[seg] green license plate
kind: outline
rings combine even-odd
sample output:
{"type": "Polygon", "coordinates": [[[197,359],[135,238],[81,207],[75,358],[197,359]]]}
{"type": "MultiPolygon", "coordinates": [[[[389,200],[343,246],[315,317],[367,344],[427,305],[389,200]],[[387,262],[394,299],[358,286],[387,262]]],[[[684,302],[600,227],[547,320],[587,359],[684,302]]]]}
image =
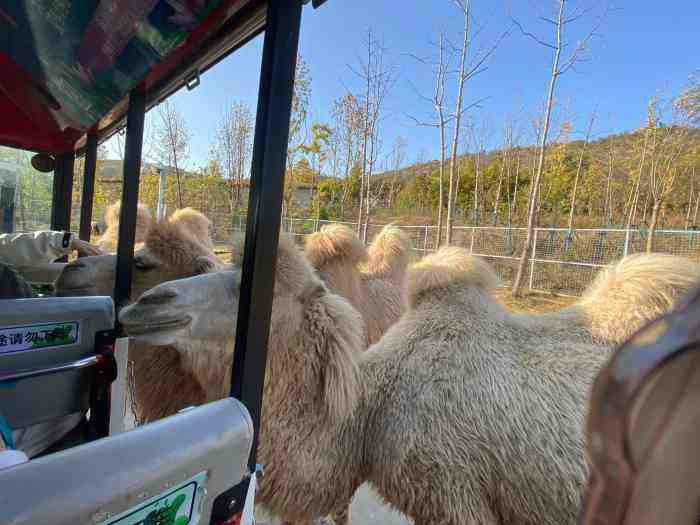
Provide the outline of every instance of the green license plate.
{"type": "Polygon", "coordinates": [[[202,472],[179,485],[147,501],[103,522],[101,525],[196,525],[200,519],[199,511],[200,507],[199,498],[204,497],[204,488],[206,477],[206,472],[202,472]]]}

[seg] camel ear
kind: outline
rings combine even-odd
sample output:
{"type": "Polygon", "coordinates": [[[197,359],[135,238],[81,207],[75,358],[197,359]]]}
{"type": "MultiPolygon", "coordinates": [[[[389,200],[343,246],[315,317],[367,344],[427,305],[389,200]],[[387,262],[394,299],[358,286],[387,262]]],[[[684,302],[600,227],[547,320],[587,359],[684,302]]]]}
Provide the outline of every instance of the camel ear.
{"type": "Polygon", "coordinates": [[[325,292],[307,309],[307,320],[305,334],[308,339],[305,348],[313,348],[317,354],[312,361],[321,368],[317,371],[320,377],[319,392],[327,411],[327,417],[332,421],[338,421],[348,416],[354,408],[359,400],[360,386],[358,358],[362,351],[362,320],[354,308],[341,297],[325,292]]]}
{"type": "Polygon", "coordinates": [[[198,256],[194,262],[193,274],[196,275],[211,273],[217,270],[218,266],[216,261],[214,261],[211,257],[207,256],[198,256]]]}

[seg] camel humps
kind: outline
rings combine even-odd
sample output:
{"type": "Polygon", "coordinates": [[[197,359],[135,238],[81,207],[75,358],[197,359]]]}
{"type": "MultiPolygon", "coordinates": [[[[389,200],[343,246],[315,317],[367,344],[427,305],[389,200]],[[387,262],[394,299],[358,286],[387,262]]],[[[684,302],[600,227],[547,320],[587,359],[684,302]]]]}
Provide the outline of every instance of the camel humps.
{"type": "MultiPolygon", "coordinates": [[[[368,480],[389,503],[415,520],[415,524],[574,524],[587,472],[583,452],[582,424],[590,385],[613,345],[602,342],[586,315],[606,306],[587,295],[573,311],[550,319],[551,330],[543,329],[546,316],[511,315],[492,298],[488,290],[497,280],[488,265],[458,248],[445,248],[411,268],[407,274],[408,310],[369,351],[362,352],[363,322],[354,307],[327,288],[292,242],[283,238],[280,244],[268,356],[259,457],[266,468],[259,496],[262,504],[286,520],[303,523],[345,509],[359,485],[368,480]],[[568,337],[562,328],[567,321],[573,326],[568,337]]],[[[185,366],[196,376],[209,397],[220,395],[228,380],[233,351],[231,327],[237,308],[240,270],[198,276],[159,285],[121,312],[120,319],[135,338],[152,345],[172,345],[180,351],[185,366]]],[[[619,330],[625,330],[626,317],[621,316],[619,330]]],[[[605,303],[610,297],[592,294],[605,303]]],[[[667,258],[662,266],[675,264],[667,258]]]]}
{"type": "Polygon", "coordinates": [[[409,259],[410,241],[400,229],[392,225],[385,226],[367,249],[353,231],[345,225],[332,224],[323,227],[317,232],[308,236],[305,243],[305,253],[312,265],[331,291],[347,299],[361,314],[365,323],[367,345],[377,342],[386,330],[399,319],[406,308],[405,289],[405,274],[409,259]]]}

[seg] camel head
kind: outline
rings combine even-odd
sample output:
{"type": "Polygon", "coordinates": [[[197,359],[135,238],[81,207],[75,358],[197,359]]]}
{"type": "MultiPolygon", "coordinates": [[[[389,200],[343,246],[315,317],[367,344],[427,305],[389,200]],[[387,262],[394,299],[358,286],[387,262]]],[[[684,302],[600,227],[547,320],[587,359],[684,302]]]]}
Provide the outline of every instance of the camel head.
{"type": "Polygon", "coordinates": [[[159,284],[139,297],[138,301],[121,310],[120,319],[130,336],[143,343],[154,346],[176,345],[194,339],[232,339],[235,334],[235,321],[238,310],[238,292],[240,284],[240,271],[236,270],[205,274],[159,284]]]}
{"type": "MultiPolygon", "coordinates": [[[[211,238],[197,236],[197,230],[191,226],[196,223],[192,217],[199,212],[190,209],[185,215],[175,215],[166,220],[151,223],[146,234],[142,247],[135,252],[132,271],[131,296],[137,297],[147,290],[162,282],[191,276],[215,269],[219,269],[221,265],[211,249],[211,238]]],[[[115,278],[116,254],[80,258],[65,267],[55,284],[56,296],[112,295],[115,278]]],[[[210,221],[201,215],[200,224],[208,225],[210,221]]]]}
{"type": "MultiPolygon", "coordinates": [[[[330,415],[346,414],[357,399],[359,379],[356,357],[362,350],[363,325],[359,314],[342,298],[329,292],[306,258],[290,239],[283,237],[279,244],[268,354],[268,372],[278,378],[296,375],[287,369],[293,363],[301,367],[298,374],[311,374],[315,378],[307,381],[297,377],[299,384],[317,385],[330,415]]],[[[119,318],[129,335],[137,341],[156,346],[172,345],[181,352],[204,388],[209,387],[212,367],[225,368],[233,354],[233,341],[241,281],[241,249],[234,249],[233,269],[205,274],[161,284],[141,295],[137,301],[121,310],[119,318]],[[227,339],[225,355],[220,354],[222,345],[208,343],[227,339]]]]}
{"type": "MultiPolygon", "coordinates": [[[[178,338],[215,339],[232,338],[238,310],[239,293],[241,282],[242,245],[234,240],[233,262],[222,271],[214,272],[202,271],[200,275],[159,284],[141,295],[136,302],[122,310],[120,321],[134,338],[153,345],[175,344],[178,338]]],[[[299,303],[305,289],[325,291],[323,285],[305,258],[293,244],[285,238],[280,242],[275,285],[275,312],[284,316],[299,309],[299,303]],[[287,309],[278,308],[286,303],[287,309]]]]}
{"type": "MultiPolygon", "coordinates": [[[[106,209],[104,217],[105,226],[105,231],[94,243],[105,252],[112,252],[116,251],[118,239],[121,201],[117,201],[106,209]]],[[[154,220],[148,208],[141,203],[138,203],[136,228],[135,243],[139,244],[143,242],[147,231],[153,223],[154,220]]]]}

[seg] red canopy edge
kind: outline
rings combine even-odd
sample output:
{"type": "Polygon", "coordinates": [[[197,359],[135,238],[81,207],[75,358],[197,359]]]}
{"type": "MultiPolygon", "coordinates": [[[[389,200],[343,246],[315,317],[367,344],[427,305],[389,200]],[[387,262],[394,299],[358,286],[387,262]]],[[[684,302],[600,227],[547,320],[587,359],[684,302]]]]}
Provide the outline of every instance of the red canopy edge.
{"type": "MultiPolygon", "coordinates": [[[[35,151],[43,151],[55,154],[63,153],[82,147],[88,129],[60,128],[49,110],[53,102],[51,95],[43,92],[24,69],[0,51],[0,138],[0,144],[35,151]]],[[[226,40],[237,27],[227,27],[227,32],[221,35],[221,29],[235,17],[242,27],[258,16],[258,24],[247,28],[256,34],[264,23],[259,20],[259,13],[266,4],[265,0],[226,0],[189,34],[185,42],[149,71],[135,87],[147,91],[150,107],[182,85],[183,78],[195,71],[208,68],[207,58],[216,63],[236,42],[226,40]]],[[[125,116],[129,93],[92,127],[102,140],[119,128],[125,116]]],[[[247,35],[241,34],[240,38],[245,39],[247,35]]]]}

